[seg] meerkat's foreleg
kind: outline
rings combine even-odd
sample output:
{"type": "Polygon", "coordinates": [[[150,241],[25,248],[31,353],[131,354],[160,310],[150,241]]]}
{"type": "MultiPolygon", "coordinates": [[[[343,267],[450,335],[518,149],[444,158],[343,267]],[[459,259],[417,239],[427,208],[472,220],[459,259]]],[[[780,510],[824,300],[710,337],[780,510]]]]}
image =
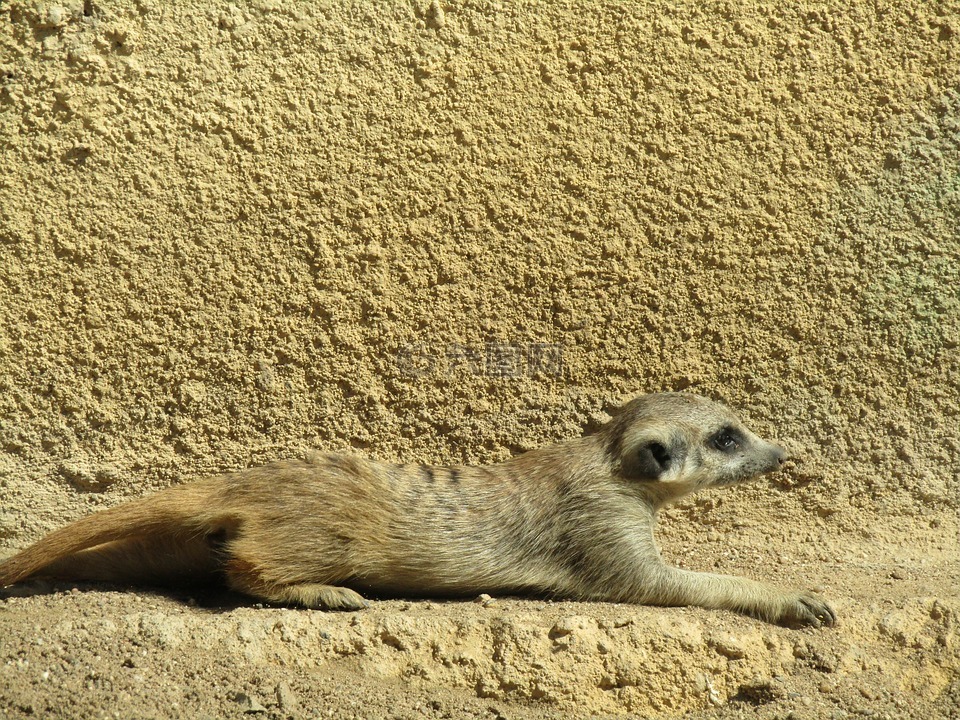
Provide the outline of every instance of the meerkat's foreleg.
{"type": "Polygon", "coordinates": [[[664,566],[659,574],[660,598],[654,603],[668,605],[693,605],[707,608],[726,609],[743,613],[770,622],[785,624],[799,624],[817,627],[834,625],[836,621],[835,612],[825,600],[812,593],[800,591],[786,591],[767,584],[739,577],[690,571],[664,566]]]}

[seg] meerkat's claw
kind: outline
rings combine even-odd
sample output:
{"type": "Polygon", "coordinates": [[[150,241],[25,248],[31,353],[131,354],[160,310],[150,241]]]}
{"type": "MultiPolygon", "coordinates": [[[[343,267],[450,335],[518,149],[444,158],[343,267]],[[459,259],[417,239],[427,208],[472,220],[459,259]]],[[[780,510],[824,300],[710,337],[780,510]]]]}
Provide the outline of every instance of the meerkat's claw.
{"type": "Polygon", "coordinates": [[[835,625],[837,620],[836,613],[826,601],[813,593],[801,592],[789,601],[783,611],[779,621],[789,624],[806,625],[816,628],[835,625]]]}

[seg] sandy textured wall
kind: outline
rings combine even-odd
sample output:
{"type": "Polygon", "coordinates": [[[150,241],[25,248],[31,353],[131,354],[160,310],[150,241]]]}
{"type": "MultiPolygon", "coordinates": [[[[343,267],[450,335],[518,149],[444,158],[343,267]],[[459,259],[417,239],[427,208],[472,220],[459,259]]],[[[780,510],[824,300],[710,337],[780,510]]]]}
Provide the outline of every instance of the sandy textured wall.
{"type": "Polygon", "coordinates": [[[238,467],[312,446],[361,448],[381,457],[481,461],[575,434],[622,398],[648,390],[689,389],[728,400],[801,458],[793,480],[810,486],[782,497],[796,514],[830,515],[852,503],[871,512],[918,512],[921,506],[956,508],[960,426],[957,403],[960,269],[959,30],[955,8],[923,2],[874,13],[868,4],[762,10],[601,6],[448,3],[438,13],[423,3],[142,3],[3,3],[0,79],[0,445],[6,480],[3,527],[14,543],[74,512],[74,486],[136,493],[209,470],[238,467]]]}

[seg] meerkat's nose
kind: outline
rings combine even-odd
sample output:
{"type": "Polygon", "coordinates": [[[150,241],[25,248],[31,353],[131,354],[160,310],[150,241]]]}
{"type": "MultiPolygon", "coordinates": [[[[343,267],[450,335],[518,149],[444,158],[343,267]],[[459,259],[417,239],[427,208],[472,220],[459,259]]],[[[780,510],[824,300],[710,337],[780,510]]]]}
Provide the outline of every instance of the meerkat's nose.
{"type": "Polygon", "coordinates": [[[775,456],[779,465],[783,465],[789,458],[788,452],[783,448],[779,446],[775,446],[775,456]]]}

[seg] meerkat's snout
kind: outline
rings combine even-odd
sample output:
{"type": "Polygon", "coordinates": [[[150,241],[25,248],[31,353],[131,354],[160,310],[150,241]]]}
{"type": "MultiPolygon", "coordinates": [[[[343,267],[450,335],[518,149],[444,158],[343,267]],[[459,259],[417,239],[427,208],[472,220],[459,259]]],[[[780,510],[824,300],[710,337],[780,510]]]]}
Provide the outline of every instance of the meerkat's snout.
{"type": "Polygon", "coordinates": [[[787,451],[780,446],[772,443],[765,443],[767,446],[766,452],[767,462],[770,468],[766,472],[776,471],[782,467],[789,457],[787,451]]]}
{"type": "Polygon", "coordinates": [[[775,445],[776,459],[778,467],[784,465],[786,461],[790,459],[789,454],[787,450],[779,446],[775,445]]]}
{"type": "Polygon", "coordinates": [[[744,479],[777,471],[781,469],[789,457],[787,451],[779,445],[761,440],[754,436],[753,441],[745,448],[744,455],[743,469],[746,475],[744,479]]]}

